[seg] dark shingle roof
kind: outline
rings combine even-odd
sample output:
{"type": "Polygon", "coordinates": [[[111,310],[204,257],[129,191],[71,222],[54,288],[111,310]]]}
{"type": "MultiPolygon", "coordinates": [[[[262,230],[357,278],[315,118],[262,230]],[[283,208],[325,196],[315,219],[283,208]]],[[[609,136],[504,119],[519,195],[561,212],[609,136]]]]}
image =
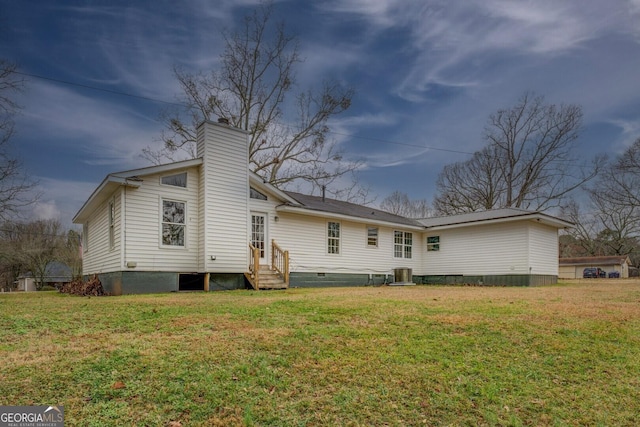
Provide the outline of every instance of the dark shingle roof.
{"type": "Polygon", "coordinates": [[[424,227],[416,220],[407,218],[377,209],[348,202],[327,198],[324,199],[320,196],[314,196],[293,192],[286,191],[285,193],[300,203],[303,208],[316,211],[338,214],[378,221],[388,222],[403,225],[418,227],[424,227]]]}
{"type": "MultiPolygon", "coordinates": [[[[67,265],[61,262],[57,261],[53,261],[46,265],[45,272],[45,280],[49,282],[58,282],[71,281],[72,277],[72,272],[71,268],[67,265]]],[[[34,277],[33,272],[28,272],[20,277],[34,277]]]]}

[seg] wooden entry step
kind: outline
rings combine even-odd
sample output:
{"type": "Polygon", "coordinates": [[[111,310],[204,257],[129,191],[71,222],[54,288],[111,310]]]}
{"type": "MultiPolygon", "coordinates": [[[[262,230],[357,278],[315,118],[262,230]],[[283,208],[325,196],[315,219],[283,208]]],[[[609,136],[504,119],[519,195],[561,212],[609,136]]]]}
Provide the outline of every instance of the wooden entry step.
{"type": "Polygon", "coordinates": [[[244,274],[254,289],[259,290],[288,289],[288,286],[281,274],[276,271],[269,268],[269,266],[260,266],[257,273],[257,281],[254,274],[247,272],[244,274]]]}

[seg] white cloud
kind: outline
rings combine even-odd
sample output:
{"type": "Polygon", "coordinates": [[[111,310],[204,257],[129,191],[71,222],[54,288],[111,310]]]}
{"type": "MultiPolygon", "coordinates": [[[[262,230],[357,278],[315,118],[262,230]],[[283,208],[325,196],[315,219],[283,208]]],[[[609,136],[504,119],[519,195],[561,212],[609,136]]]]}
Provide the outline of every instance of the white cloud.
{"type": "MultiPolygon", "coordinates": [[[[533,90],[555,103],[577,103],[584,107],[585,122],[618,126],[616,149],[637,139],[640,129],[634,118],[638,111],[640,87],[635,70],[640,69],[640,0],[564,0],[511,1],[505,0],[473,0],[454,2],[443,0],[326,0],[302,7],[295,1],[276,2],[276,19],[285,18],[289,30],[299,25],[301,56],[307,60],[298,68],[298,82],[303,90],[329,76],[358,89],[351,111],[331,120],[332,136],[353,158],[364,157],[368,173],[374,176],[376,167],[392,172],[399,165],[410,164],[436,171],[443,165],[466,157],[462,154],[384,143],[390,141],[473,153],[483,145],[482,131],[488,115],[499,108],[510,107],[525,90],[533,90]],[[313,17],[296,15],[301,10],[318,12],[313,17]],[[376,135],[367,141],[358,136],[376,135]]],[[[175,63],[190,71],[214,69],[224,42],[219,32],[225,27],[232,30],[242,22],[238,19],[260,0],[190,0],[177,7],[168,1],[131,3],[123,10],[121,6],[70,8],[53,16],[62,41],[48,52],[34,29],[16,24],[14,51],[8,43],[5,52],[35,52],[24,57],[36,73],[172,102],[180,91],[171,71],[175,63]],[[30,62],[33,56],[44,62],[30,62]]],[[[28,82],[18,137],[41,141],[42,150],[51,150],[51,163],[61,154],[109,172],[143,166],[141,148],[155,144],[162,128],[156,115],[165,105],[86,89],[34,80],[28,82]]],[[[65,214],[67,195],[60,191],[57,198],[42,200],[41,215],[65,214]]],[[[62,3],[54,3],[36,11],[41,19],[62,3]]],[[[77,207],[96,185],[91,184],[77,207]]],[[[61,189],[70,183],[59,182],[61,189]]]]}
{"type": "Polygon", "coordinates": [[[373,128],[390,127],[397,125],[398,121],[398,117],[391,112],[387,113],[381,112],[379,113],[366,113],[357,115],[337,117],[330,120],[329,125],[331,129],[330,135],[339,141],[348,140],[360,137],[356,132],[361,129],[368,130],[373,128]]]}
{"type": "Polygon", "coordinates": [[[360,169],[363,170],[378,168],[388,168],[411,164],[415,164],[423,162],[426,155],[431,153],[430,148],[407,147],[396,146],[383,150],[378,150],[367,153],[363,153],[364,163],[360,169]]]}
{"type": "Polygon", "coordinates": [[[61,213],[57,206],[55,200],[50,200],[46,201],[39,201],[34,204],[31,210],[31,212],[33,219],[47,220],[54,219],[60,219],[61,213]]]}
{"type": "Polygon", "coordinates": [[[102,98],[95,98],[78,93],[63,86],[33,81],[29,83],[29,90],[26,98],[21,101],[24,106],[24,113],[19,117],[21,136],[48,142],[48,149],[52,151],[74,151],[73,156],[77,156],[85,162],[95,164],[114,164],[120,168],[140,165],[139,155],[143,147],[154,143],[153,138],[159,135],[161,124],[131,107],[124,107],[120,104],[113,104],[102,98]],[[31,126],[34,122],[38,126],[31,126]]]}
{"type": "Polygon", "coordinates": [[[64,228],[78,228],[71,221],[73,217],[92,193],[97,187],[97,183],[72,180],[59,179],[39,176],[35,178],[39,184],[31,191],[32,198],[38,197],[36,202],[22,209],[23,216],[28,220],[49,219],[61,221],[64,228]]]}
{"type": "Polygon", "coordinates": [[[626,120],[617,118],[619,119],[610,119],[609,123],[621,129],[622,133],[621,135],[620,142],[621,147],[625,149],[631,146],[636,140],[640,138],[640,119],[636,119],[626,120]]]}
{"type": "MultiPolygon", "coordinates": [[[[398,0],[331,0],[317,5],[317,7],[323,10],[338,14],[352,14],[362,16],[369,20],[373,24],[380,27],[388,27],[396,25],[394,9],[398,7],[398,0]]],[[[401,1],[400,3],[407,3],[401,1]]]]}
{"type": "Polygon", "coordinates": [[[501,0],[481,0],[465,2],[432,1],[406,2],[387,1],[371,2],[345,0],[338,2],[328,2],[323,6],[337,13],[359,14],[361,18],[369,20],[371,25],[380,33],[391,27],[410,29],[413,46],[398,46],[402,49],[410,49],[415,53],[412,62],[405,64],[407,70],[404,79],[396,86],[396,92],[402,97],[414,102],[425,101],[423,93],[432,85],[442,85],[455,87],[473,87],[480,84],[483,68],[495,63],[502,56],[519,64],[524,58],[517,58],[512,56],[532,55],[536,56],[557,55],[583,47],[584,43],[607,34],[629,34],[637,31],[637,21],[629,17],[625,1],[619,0],[617,6],[597,1],[558,2],[554,1],[516,2],[501,0]]]}

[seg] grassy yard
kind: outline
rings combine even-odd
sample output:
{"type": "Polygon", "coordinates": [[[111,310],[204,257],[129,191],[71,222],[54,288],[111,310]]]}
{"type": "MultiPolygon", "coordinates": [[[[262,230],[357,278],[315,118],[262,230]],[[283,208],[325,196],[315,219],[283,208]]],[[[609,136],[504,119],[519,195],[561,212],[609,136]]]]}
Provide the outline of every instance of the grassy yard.
{"type": "Polygon", "coordinates": [[[67,426],[164,425],[198,426],[269,425],[432,425],[574,425],[631,426],[640,423],[640,283],[626,280],[608,281],[592,280],[541,288],[417,287],[389,287],[271,291],[241,291],[88,298],[51,293],[0,294],[0,405],[64,405],[67,426]]]}

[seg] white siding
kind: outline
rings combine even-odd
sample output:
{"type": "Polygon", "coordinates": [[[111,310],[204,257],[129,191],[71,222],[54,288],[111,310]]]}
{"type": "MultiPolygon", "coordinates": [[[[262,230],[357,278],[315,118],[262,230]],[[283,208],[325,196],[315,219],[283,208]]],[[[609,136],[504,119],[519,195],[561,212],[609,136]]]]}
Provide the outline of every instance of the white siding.
{"type": "Polygon", "coordinates": [[[89,275],[100,273],[112,272],[120,270],[121,238],[121,202],[120,193],[123,187],[121,187],[94,211],[86,223],[87,235],[87,245],[84,249],[83,256],[83,275],[89,275]],[[114,243],[113,248],[110,244],[109,231],[109,217],[110,203],[114,203],[114,243]]]}
{"type": "Polygon", "coordinates": [[[529,265],[531,269],[530,273],[538,275],[559,275],[559,256],[558,231],[556,228],[532,222],[528,223],[529,241],[529,265]]]}
{"type": "Polygon", "coordinates": [[[248,209],[249,187],[248,162],[248,141],[246,132],[224,125],[206,122],[198,130],[198,154],[204,161],[201,179],[202,192],[200,198],[202,205],[200,209],[202,221],[202,235],[200,243],[203,260],[199,262],[199,267],[209,272],[241,273],[247,270],[248,262],[248,209]]]}
{"type": "Polygon", "coordinates": [[[558,277],[564,279],[573,279],[582,277],[582,273],[578,274],[579,267],[571,266],[560,266],[559,268],[559,272],[558,277]]]}
{"type": "Polygon", "coordinates": [[[528,239],[528,228],[520,222],[498,224],[471,226],[445,230],[426,232],[423,237],[425,249],[424,258],[425,274],[430,275],[494,275],[517,274],[529,274],[528,239]],[[440,236],[440,251],[426,251],[426,236],[440,236]]]}
{"type": "Polygon", "coordinates": [[[167,271],[190,272],[197,271],[199,225],[198,208],[199,168],[194,167],[187,170],[187,188],[165,185],[161,185],[160,178],[164,175],[172,175],[183,171],[174,171],[163,175],[159,174],[144,176],[142,184],[139,188],[125,188],[125,211],[126,222],[125,237],[126,245],[122,269],[136,271],[167,271]],[[168,247],[162,245],[161,234],[161,208],[163,199],[177,201],[186,203],[186,216],[185,247],[168,247]],[[129,268],[125,265],[132,262],[137,264],[135,268],[129,268]]]}
{"type": "Polygon", "coordinates": [[[278,213],[279,221],[271,224],[271,237],[285,250],[289,250],[292,272],[360,273],[393,274],[393,268],[404,267],[412,268],[414,274],[423,274],[421,264],[423,249],[421,233],[413,230],[379,226],[378,248],[367,248],[367,224],[341,220],[287,213],[278,213]],[[394,230],[408,231],[413,233],[412,259],[394,258],[394,230]],[[340,222],[340,254],[327,254],[327,221],[340,222]]]}

